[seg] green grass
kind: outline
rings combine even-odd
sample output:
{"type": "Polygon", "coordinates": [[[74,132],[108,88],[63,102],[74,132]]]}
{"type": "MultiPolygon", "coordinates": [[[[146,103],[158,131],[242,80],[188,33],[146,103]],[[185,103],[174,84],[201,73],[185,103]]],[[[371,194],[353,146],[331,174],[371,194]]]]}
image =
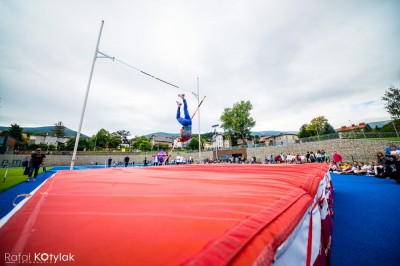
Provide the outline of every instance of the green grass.
{"type": "Polygon", "coordinates": [[[396,137],[391,137],[387,138],[366,138],[369,140],[377,140],[392,141],[400,141],[400,138],[396,137]]]}
{"type": "MultiPolygon", "coordinates": [[[[2,192],[14,186],[26,181],[27,179],[27,175],[23,175],[24,169],[23,167],[16,167],[12,168],[8,168],[8,172],[7,168],[0,168],[0,192],[2,192]],[[6,175],[6,170],[7,172],[7,174],[6,175]]],[[[43,168],[41,167],[40,166],[39,173],[39,174],[43,172],[43,168]]]]}

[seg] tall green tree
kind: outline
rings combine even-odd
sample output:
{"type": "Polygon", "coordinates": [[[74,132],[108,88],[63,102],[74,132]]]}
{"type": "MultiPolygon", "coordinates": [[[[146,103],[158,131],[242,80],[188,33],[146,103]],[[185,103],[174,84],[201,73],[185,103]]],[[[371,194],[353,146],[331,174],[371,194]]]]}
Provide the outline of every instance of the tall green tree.
{"type": "Polygon", "coordinates": [[[103,147],[103,148],[107,148],[111,139],[111,134],[106,130],[102,128],[97,132],[93,138],[95,138],[96,146],[103,147]]]}
{"type": "Polygon", "coordinates": [[[65,128],[66,128],[61,121],[58,122],[54,124],[54,129],[52,129],[53,134],[57,137],[61,137],[65,136],[65,128]]]}
{"type": "Polygon", "coordinates": [[[242,101],[238,103],[235,103],[232,108],[225,108],[223,113],[220,118],[221,122],[222,120],[221,128],[223,128],[227,135],[229,135],[233,138],[241,138],[244,144],[248,143],[245,138],[250,137],[250,130],[254,127],[256,123],[250,115],[250,111],[253,109],[252,104],[248,101],[242,101]]]}
{"type": "Polygon", "coordinates": [[[313,118],[310,122],[310,124],[303,124],[300,129],[298,135],[299,138],[303,138],[308,137],[320,135],[335,133],[335,131],[333,127],[324,116],[318,116],[320,117],[313,118]]]}
{"type": "Polygon", "coordinates": [[[336,132],[332,125],[328,122],[326,122],[323,128],[323,134],[331,134],[336,132]]]}
{"type": "Polygon", "coordinates": [[[151,146],[150,139],[149,139],[144,136],[140,136],[142,137],[139,137],[134,140],[133,147],[134,149],[138,149],[142,151],[146,151],[151,150],[151,146]]]}
{"type": "Polygon", "coordinates": [[[130,131],[124,130],[119,130],[115,132],[116,135],[122,138],[125,138],[130,135],[130,131]]]}
{"type": "Polygon", "coordinates": [[[313,136],[317,135],[321,135],[324,134],[323,131],[324,127],[328,120],[323,116],[318,116],[320,117],[313,118],[310,123],[307,127],[307,130],[311,131],[309,132],[314,132],[313,136]]]}
{"type": "MultiPolygon", "coordinates": [[[[78,149],[80,151],[87,150],[92,148],[92,144],[89,138],[85,138],[81,137],[79,138],[78,149]]],[[[65,147],[65,149],[68,150],[74,150],[75,143],[76,139],[76,137],[72,137],[66,142],[65,147]]]]}
{"type": "Polygon", "coordinates": [[[392,119],[396,120],[400,119],[400,90],[392,85],[391,87],[386,90],[384,95],[381,99],[386,102],[385,103],[385,107],[388,112],[392,118],[392,119]]]}
{"type": "Polygon", "coordinates": [[[300,129],[298,133],[298,137],[300,138],[304,138],[312,136],[312,134],[308,129],[307,131],[308,124],[303,124],[300,129]]]}
{"type": "Polygon", "coordinates": [[[109,147],[112,148],[116,148],[122,143],[121,138],[121,137],[118,133],[114,132],[110,134],[110,138],[108,144],[109,147]]]}
{"type": "Polygon", "coordinates": [[[23,141],[23,137],[22,136],[23,129],[17,124],[11,124],[11,127],[6,130],[7,133],[18,141],[23,141]]]}
{"type": "MultiPolygon", "coordinates": [[[[198,136],[192,136],[190,140],[187,145],[187,148],[191,150],[198,150],[199,148],[199,141],[198,136]]],[[[205,138],[204,140],[202,137],[201,142],[201,148],[203,149],[205,138]]]]}

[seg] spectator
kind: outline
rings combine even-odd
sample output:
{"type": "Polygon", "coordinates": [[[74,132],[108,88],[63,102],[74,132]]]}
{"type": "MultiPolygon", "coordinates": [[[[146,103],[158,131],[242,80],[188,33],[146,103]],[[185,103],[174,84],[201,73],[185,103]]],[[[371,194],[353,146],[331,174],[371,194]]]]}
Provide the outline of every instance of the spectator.
{"type": "Polygon", "coordinates": [[[342,159],[343,161],[341,154],[340,154],[336,152],[333,155],[333,161],[337,166],[339,169],[342,163],[342,159]]]}
{"type": "Polygon", "coordinates": [[[125,167],[128,167],[129,161],[130,159],[127,155],[124,159],[125,167]]]}
{"type": "Polygon", "coordinates": [[[322,155],[320,150],[317,150],[316,154],[315,155],[316,161],[319,163],[323,162],[322,161],[322,155]]]}
{"type": "Polygon", "coordinates": [[[382,165],[389,159],[381,152],[377,152],[376,157],[377,155],[377,164],[374,168],[375,174],[375,176],[380,176],[380,175],[383,171],[384,166],[382,165]]]}
{"type": "Polygon", "coordinates": [[[357,171],[358,163],[357,161],[354,161],[352,166],[350,166],[347,168],[343,170],[343,174],[353,174],[357,171]]]}
{"type": "Polygon", "coordinates": [[[383,171],[377,175],[377,177],[382,178],[386,178],[391,176],[392,175],[391,172],[393,172],[393,168],[390,166],[390,162],[388,161],[384,161],[383,164],[383,171]]]}
{"type": "Polygon", "coordinates": [[[368,170],[368,166],[367,166],[362,162],[358,162],[357,167],[356,165],[356,170],[354,170],[354,174],[361,175],[366,175],[368,170]]]}
{"type": "Polygon", "coordinates": [[[37,148],[35,152],[31,156],[31,158],[28,164],[29,171],[28,173],[28,177],[26,182],[30,182],[30,178],[32,177],[32,173],[34,172],[33,182],[34,180],[35,182],[38,174],[39,168],[39,167],[44,164],[46,156],[46,155],[41,153],[41,149],[39,148],[37,148]]]}
{"type": "Polygon", "coordinates": [[[322,160],[322,162],[328,162],[329,158],[327,154],[323,149],[321,152],[322,160]]]}
{"type": "Polygon", "coordinates": [[[400,151],[393,143],[390,147],[390,152],[388,153],[392,156],[395,156],[396,158],[396,160],[398,160],[400,155],[400,151]]]}

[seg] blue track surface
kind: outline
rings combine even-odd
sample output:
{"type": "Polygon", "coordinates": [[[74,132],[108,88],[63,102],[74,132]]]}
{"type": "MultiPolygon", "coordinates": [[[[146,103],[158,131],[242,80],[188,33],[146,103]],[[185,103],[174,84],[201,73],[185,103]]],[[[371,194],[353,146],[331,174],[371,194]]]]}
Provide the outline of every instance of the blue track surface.
{"type": "Polygon", "coordinates": [[[386,265],[400,265],[400,185],[393,180],[380,179],[375,177],[367,176],[344,175],[332,174],[332,178],[334,186],[334,207],[335,213],[333,219],[332,254],[331,261],[331,265],[335,266],[352,265],[386,265]]]}

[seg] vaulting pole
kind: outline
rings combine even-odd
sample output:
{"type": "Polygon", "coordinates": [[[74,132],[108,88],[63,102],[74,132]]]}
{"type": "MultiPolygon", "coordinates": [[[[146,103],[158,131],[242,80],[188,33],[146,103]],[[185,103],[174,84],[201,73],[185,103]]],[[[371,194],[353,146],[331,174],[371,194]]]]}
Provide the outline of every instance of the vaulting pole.
{"type": "Polygon", "coordinates": [[[79,142],[82,125],[86,107],[86,105],[88,97],[93,73],[96,60],[98,56],[99,50],[98,50],[102,32],[104,21],[102,20],[99,34],[95,51],[93,60],[90,74],[88,83],[84,102],[81,115],[78,131],[76,137],[76,139],[73,153],[71,163],[70,170],[73,170],[76,158],[77,151],[79,142]]]}

